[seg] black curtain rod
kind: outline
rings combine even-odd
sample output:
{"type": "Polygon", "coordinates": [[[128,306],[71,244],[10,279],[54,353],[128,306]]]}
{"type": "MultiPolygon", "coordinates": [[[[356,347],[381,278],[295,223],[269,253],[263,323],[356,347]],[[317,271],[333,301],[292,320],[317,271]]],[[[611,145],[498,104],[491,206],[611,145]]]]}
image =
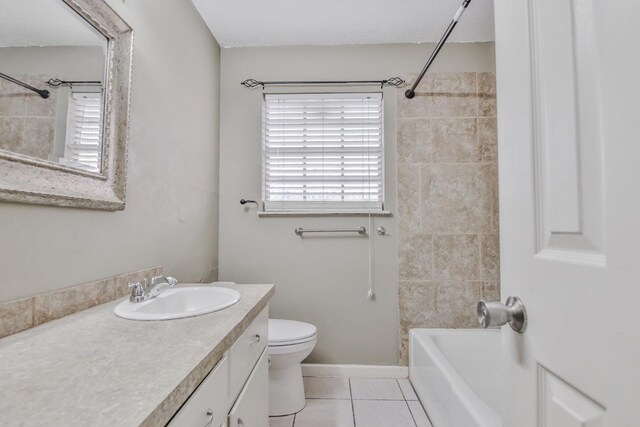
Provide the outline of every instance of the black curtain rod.
{"type": "Polygon", "coordinates": [[[100,81],[66,81],[58,79],[50,78],[46,83],[50,86],[57,87],[62,86],[66,86],[71,87],[74,85],[100,85],[103,83],[100,81]]]}
{"type": "Polygon", "coordinates": [[[0,78],[4,79],[15,84],[37,93],[44,99],[45,99],[49,98],[50,94],[51,93],[47,90],[41,90],[34,87],[25,83],[5,74],[1,73],[0,74],[0,78]]]}
{"type": "Polygon", "coordinates": [[[405,93],[406,98],[411,99],[415,97],[415,90],[420,82],[440,51],[458,22],[460,18],[471,1],[472,0],[464,0],[448,27],[428,59],[427,62],[421,71],[418,77],[410,89],[408,89],[405,93]]]}
{"type": "Polygon", "coordinates": [[[253,79],[248,79],[242,82],[241,85],[248,88],[254,88],[261,85],[263,89],[268,85],[334,85],[357,84],[379,84],[381,87],[385,85],[398,87],[405,83],[405,81],[398,77],[393,77],[385,80],[365,80],[343,81],[260,81],[253,79]]]}

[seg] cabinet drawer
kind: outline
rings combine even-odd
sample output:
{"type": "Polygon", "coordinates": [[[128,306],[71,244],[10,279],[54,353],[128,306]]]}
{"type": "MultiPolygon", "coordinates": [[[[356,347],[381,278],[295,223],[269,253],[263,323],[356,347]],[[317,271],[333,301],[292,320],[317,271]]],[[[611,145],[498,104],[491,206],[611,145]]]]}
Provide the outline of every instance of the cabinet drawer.
{"type": "Polygon", "coordinates": [[[229,413],[229,427],[268,427],[269,423],[269,406],[268,395],[269,391],[268,362],[268,350],[264,350],[240,395],[229,413]]]}
{"type": "Polygon", "coordinates": [[[256,318],[232,346],[229,352],[229,396],[231,403],[235,400],[260,356],[268,344],[268,308],[265,308],[256,318]]]}
{"type": "Polygon", "coordinates": [[[227,418],[227,408],[228,398],[227,394],[228,386],[229,358],[226,354],[203,381],[171,420],[168,425],[170,427],[216,427],[224,423],[227,418]]]}

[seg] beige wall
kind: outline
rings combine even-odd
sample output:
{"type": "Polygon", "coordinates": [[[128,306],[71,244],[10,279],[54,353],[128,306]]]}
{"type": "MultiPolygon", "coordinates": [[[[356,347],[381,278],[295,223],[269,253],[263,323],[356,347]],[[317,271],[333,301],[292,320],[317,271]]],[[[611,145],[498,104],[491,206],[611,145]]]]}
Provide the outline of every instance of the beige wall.
{"type": "Polygon", "coordinates": [[[0,302],[160,264],[164,265],[165,272],[185,281],[211,280],[217,276],[217,235],[219,63],[219,47],[189,0],[141,0],[131,1],[112,0],[108,1],[135,30],[128,172],[127,206],[124,212],[108,212],[0,203],[0,302]]]}
{"type": "MultiPolygon", "coordinates": [[[[271,306],[271,316],[308,321],[318,326],[318,344],[308,361],[320,363],[398,364],[399,328],[397,251],[396,154],[396,88],[384,88],[385,106],[386,203],[394,216],[373,218],[373,228],[379,225],[385,226],[390,236],[382,237],[372,233],[376,298],[373,302],[366,298],[368,286],[368,239],[356,237],[297,237],[292,230],[297,227],[348,227],[368,224],[367,217],[329,217],[257,218],[254,207],[244,208],[238,203],[241,198],[261,199],[261,90],[244,89],[239,83],[246,78],[265,80],[289,80],[381,79],[415,72],[420,69],[431,50],[432,45],[371,45],[355,46],[257,48],[222,49],[221,82],[220,215],[220,279],[243,283],[275,283],[277,287],[271,306]]],[[[493,43],[447,45],[432,71],[494,71],[493,43]]]]}
{"type": "Polygon", "coordinates": [[[412,101],[399,98],[397,123],[398,159],[399,248],[398,256],[401,339],[401,363],[407,365],[407,337],[409,328],[472,328],[478,325],[474,310],[479,299],[499,300],[499,250],[496,107],[495,73],[458,72],[454,73],[429,73],[412,101]]]}

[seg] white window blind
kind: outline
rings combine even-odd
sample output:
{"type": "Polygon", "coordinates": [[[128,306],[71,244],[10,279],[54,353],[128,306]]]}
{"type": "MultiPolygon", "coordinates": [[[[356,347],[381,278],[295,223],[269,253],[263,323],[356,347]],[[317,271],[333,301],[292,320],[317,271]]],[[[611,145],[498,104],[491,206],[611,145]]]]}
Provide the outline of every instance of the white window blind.
{"type": "Polygon", "coordinates": [[[383,151],[383,106],[381,93],[325,93],[321,94],[265,94],[263,114],[263,189],[264,210],[268,212],[370,212],[383,210],[383,151]]]}
{"type": "Polygon", "coordinates": [[[72,92],[69,100],[65,157],[67,162],[75,167],[94,172],[99,172],[101,164],[102,118],[102,94],[98,92],[72,92]]]}

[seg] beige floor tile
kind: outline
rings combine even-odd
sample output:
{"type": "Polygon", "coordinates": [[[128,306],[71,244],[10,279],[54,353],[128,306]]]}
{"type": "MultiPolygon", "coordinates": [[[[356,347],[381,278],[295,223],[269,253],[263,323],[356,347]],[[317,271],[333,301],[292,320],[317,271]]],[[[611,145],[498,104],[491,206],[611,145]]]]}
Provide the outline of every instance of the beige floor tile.
{"type": "Polygon", "coordinates": [[[417,427],[433,427],[429,420],[420,402],[418,401],[411,401],[407,402],[412,415],[416,423],[417,427]]]}
{"type": "Polygon", "coordinates": [[[354,409],[356,424],[357,426],[376,427],[416,427],[408,407],[406,401],[384,401],[362,400],[354,400],[354,409]]]}
{"type": "Polygon", "coordinates": [[[349,387],[349,382],[348,378],[327,377],[304,377],[305,395],[307,399],[350,399],[351,397],[349,387]]]}
{"type": "Polygon", "coordinates": [[[269,420],[269,426],[272,427],[292,427],[293,425],[294,419],[294,415],[288,415],[290,416],[275,417],[271,417],[269,420]]]}
{"type": "MultiPolygon", "coordinates": [[[[326,399],[309,399],[305,408],[295,416],[295,427],[354,427],[352,404],[350,400],[326,399]]],[[[366,426],[365,423],[360,425],[366,426]]]]}
{"type": "Polygon", "coordinates": [[[408,378],[402,378],[397,380],[400,387],[405,400],[410,401],[414,401],[418,400],[417,396],[408,378]]]}
{"type": "Polygon", "coordinates": [[[404,400],[404,399],[399,386],[395,379],[365,378],[351,378],[351,390],[353,399],[376,400],[404,400]]]}

